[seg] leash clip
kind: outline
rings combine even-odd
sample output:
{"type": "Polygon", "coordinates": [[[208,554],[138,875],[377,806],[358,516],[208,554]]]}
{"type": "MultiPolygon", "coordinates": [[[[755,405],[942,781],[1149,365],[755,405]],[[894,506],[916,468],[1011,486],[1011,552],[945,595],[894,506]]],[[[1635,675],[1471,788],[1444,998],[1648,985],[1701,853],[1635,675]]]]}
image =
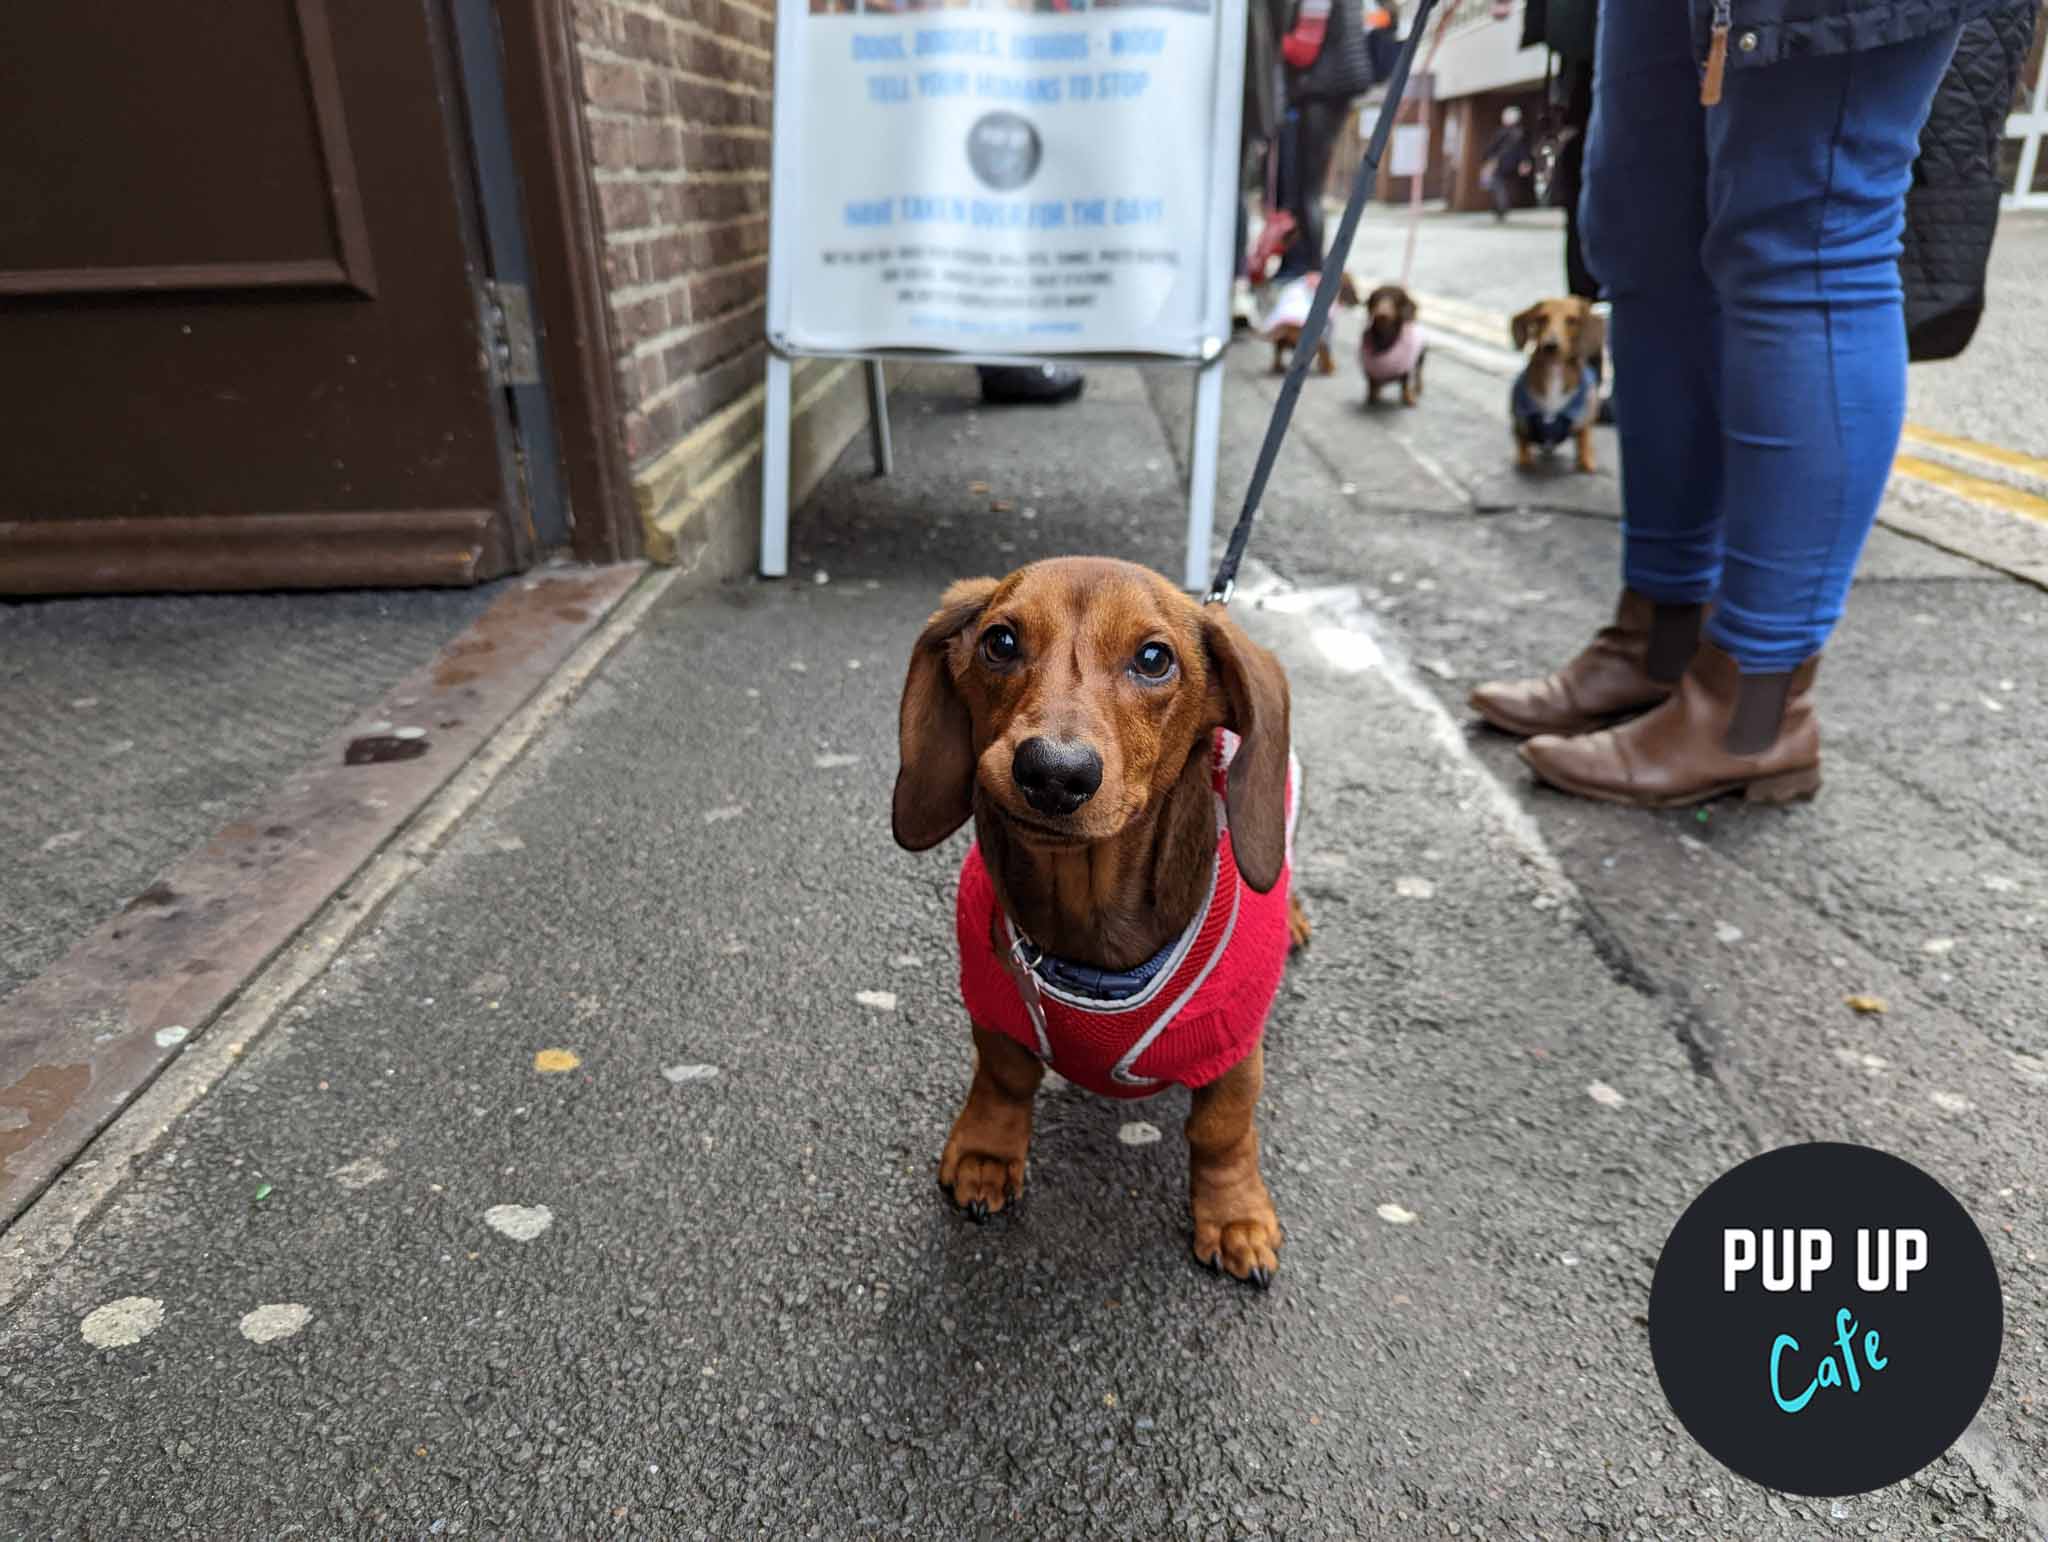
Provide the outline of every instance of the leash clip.
{"type": "Polygon", "coordinates": [[[1036,965],[1043,956],[1042,951],[1035,949],[1021,932],[1015,932],[1009,952],[1012,959],[1020,972],[1028,976],[1035,975],[1036,965]]]}
{"type": "Polygon", "coordinates": [[[1037,1041],[1038,1058],[1049,1067],[1054,1059],[1043,1008],[1043,998],[1035,968],[1043,953],[1032,945],[1020,930],[1011,924],[1013,942],[1003,955],[1005,964],[1012,977],[1032,1023],[1037,1041]]]}
{"type": "Polygon", "coordinates": [[[1227,606],[1234,596],[1236,589],[1235,577],[1231,576],[1218,586],[1213,586],[1205,598],[1204,603],[1227,606]]]}

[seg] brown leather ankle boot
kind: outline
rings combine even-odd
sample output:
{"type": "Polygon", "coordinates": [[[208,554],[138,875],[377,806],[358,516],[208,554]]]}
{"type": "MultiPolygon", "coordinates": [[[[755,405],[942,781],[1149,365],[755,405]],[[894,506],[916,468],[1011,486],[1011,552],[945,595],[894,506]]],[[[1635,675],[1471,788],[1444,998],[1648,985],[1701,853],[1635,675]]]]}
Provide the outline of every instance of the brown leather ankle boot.
{"type": "Polygon", "coordinates": [[[1546,677],[1484,683],[1471,692],[1468,703],[1489,724],[1507,733],[1523,736],[1588,732],[1665,701],[1695,655],[1706,605],[1656,603],[1630,589],[1623,589],[1613,622],[1599,631],[1591,643],[1560,670],[1546,677]]]}
{"type": "Polygon", "coordinates": [[[1576,737],[1539,736],[1522,745],[1519,753],[1539,779],[1561,790],[1592,798],[1654,808],[1690,805],[1739,790],[1751,801],[1777,803],[1812,797],[1821,784],[1818,725],[1810,694],[1819,663],[1818,654],[1792,672],[1744,676],[1732,656],[1706,642],[1668,701],[1618,728],[1576,737]]]}

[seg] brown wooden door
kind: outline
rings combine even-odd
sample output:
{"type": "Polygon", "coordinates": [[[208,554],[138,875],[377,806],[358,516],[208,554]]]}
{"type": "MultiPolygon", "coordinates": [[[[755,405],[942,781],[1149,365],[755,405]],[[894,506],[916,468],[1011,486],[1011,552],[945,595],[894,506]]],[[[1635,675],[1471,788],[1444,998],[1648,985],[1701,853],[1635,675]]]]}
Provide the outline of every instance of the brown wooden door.
{"type": "Polygon", "coordinates": [[[520,491],[516,439],[485,328],[484,285],[461,109],[438,0],[209,0],[205,5],[66,0],[0,6],[0,594],[472,582],[530,562],[535,542],[520,491]]]}

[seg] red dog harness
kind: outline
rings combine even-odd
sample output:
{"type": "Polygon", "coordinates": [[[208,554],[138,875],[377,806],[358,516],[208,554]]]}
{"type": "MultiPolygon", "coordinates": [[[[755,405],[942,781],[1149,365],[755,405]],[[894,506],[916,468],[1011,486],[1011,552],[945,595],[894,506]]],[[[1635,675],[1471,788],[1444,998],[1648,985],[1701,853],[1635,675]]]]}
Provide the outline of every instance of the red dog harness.
{"type": "Polygon", "coordinates": [[[1170,1084],[1200,1088],[1238,1064],[1258,1042],[1289,952],[1289,892],[1300,770],[1290,752],[1285,821],[1286,854],[1279,880],[1260,895],[1243,882],[1234,861],[1224,802],[1225,774],[1240,741],[1219,729],[1211,761],[1219,840],[1209,892],[1199,912],[1143,987],[1125,999],[1101,1000],[1063,989],[1040,974],[1038,952],[1002,912],[977,844],[969,847],[961,871],[956,910],[963,998],[971,1020],[981,1028],[1006,1034],[1073,1083],[1104,1096],[1128,1100],[1149,1096],[1170,1084]]]}

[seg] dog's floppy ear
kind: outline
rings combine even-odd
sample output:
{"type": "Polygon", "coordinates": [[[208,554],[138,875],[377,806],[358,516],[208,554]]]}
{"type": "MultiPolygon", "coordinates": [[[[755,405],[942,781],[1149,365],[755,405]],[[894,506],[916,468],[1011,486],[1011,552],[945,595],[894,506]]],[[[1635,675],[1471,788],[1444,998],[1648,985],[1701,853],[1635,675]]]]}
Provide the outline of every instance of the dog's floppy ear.
{"type": "Polygon", "coordinates": [[[1286,803],[1289,774],[1289,690],[1283,670],[1274,656],[1251,640],[1220,605],[1208,605],[1202,613],[1205,640],[1215,683],[1223,704],[1223,726],[1239,736],[1240,743],[1227,773],[1225,801],[1235,863],[1245,883],[1257,893],[1269,892],[1277,882],[1286,856],[1286,803]]]}
{"type": "Polygon", "coordinates": [[[1398,297],[1398,317],[1404,322],[1413,322],[1417,316],[1417,305],[1405,289],[1398,289],[1397,293],[1398,297]]]}
{"type": "Polygon", "coordinates": [[[1606,325],[1604,318],[1588,302],[1580,301],[1583,307],[1579,337],[1579,352],[1582,362],[1593,362],[1599,360],[1605,349],[1606,325]]]}
{"type": "Polygon", "coordinates": [[[1518,351],[1526,347],[1530,338],[1539,332],[1543,322],[1543,302],[1539,302],[1514,317],[1511,322],[1511,333],[1514,346],[1518,351]]]}
{"type": "Polygon", "coordinates": [[[953,640],[979,618],[999,582],[992,578],[960,580],[950,586],[913,647],[899,709],[899,769],[892,800],[892,832],[898,844],[908,850],[923,851],[943,841],[964,823],[971,813],[974,766],[971,718],[953,685],[947,657],[953,640]]]}

